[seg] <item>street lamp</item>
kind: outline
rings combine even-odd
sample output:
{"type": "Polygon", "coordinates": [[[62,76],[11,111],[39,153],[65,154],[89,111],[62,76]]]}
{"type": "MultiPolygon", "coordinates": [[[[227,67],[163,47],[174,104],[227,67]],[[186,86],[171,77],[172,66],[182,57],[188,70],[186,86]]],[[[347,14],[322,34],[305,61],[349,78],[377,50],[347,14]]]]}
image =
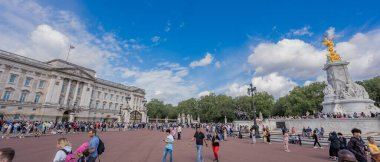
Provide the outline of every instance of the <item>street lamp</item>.
{"type": "Polygon", "coordinates": [[[251,95],[252,99],[252,103],[251,105],[253,110],[254,126],[253,126],[255,130],[255,137],[259,137],[258,126],[256,120],[256,108],[254,104],[254,95],[256,91],[256,87],[253,87],[252,83],[248,86],[250,86],[248,89],[248,95],[251,95]]]}

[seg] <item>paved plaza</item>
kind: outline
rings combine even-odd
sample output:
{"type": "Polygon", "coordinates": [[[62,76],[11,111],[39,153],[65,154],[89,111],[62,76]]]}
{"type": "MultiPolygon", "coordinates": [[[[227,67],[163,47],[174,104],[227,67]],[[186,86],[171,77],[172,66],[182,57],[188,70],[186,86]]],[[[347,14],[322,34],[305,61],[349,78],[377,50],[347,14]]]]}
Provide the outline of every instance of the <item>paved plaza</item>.
{"type": "MultiPolygon", "coordinates": [[[[276,162],[280,161],[287,162],[316,162],[327,161],[328,153],[328,149],[313,149],[310,145],[306,146],[290,145],[290,153],[283,151],[281,143],[274,143],[270,145],[259,142],[255,145],[248,144],[248,139],[236,139],[230,138],[221,144],[220,153],[220,161],[225,162],[276,162]]],[[[156,162],[161,161],[164,145],[162,141],[165,137],[164,133],[158,131],[138,130],[139,131],[114,132],[100,133],[100,137],[104,141],[106,148],[105,154],[101,157],[101,161],[106,162],[120,161],[127,162],[156,162]]],[[[71,141],[74,149],[84,142],[88,140],[87,134],[83,133],[77,133],[78,134],[44,136],[39,138],[30,137],[23,139],[19,139],[13,138],[9,140],[0,140],[0,147],[11,147],[15,148],[16,152],[15,162],[51,162],[56,152],[56,140],[60,137],[66,137],[71,141]]],[[[193,129],[184,129],[183,140],[176,140],[174,146],[173,157],[175,162],[196,162],[196,151],[194,142],[190,142],[194,131],[193,129]]],[[[211,162],[213,158],[211,147],[204,148],[204,154],[205,162],[211,162]]]]}

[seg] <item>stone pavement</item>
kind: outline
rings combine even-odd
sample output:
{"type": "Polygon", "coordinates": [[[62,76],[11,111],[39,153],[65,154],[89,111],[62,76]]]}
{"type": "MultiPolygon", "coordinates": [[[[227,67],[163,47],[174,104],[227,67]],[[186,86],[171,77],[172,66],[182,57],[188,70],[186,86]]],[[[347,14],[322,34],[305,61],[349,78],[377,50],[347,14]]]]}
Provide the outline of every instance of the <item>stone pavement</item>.
{"type": "MultiPolygon", "coordinates": [[[[281,161],[284,162],[318,162],[327,161],[328,153],[328,149],[314,149],[309,146],[290,145],[290,153],[283,151],[281,143],[274,143],[270,145],[261,143],[254,145],[248,144],[248,139],[236,139],[230,138],[226,141],[221,143],[220,154],[220,162],[275,162],[281,161]]],[[[100,133],[100,137],[105,142],[106,151],[101,159],[102,162],[112,162],[116,161],[131,162],[154,162],[161,161],[164,145],[162,141],[165,137],[164,133],[158,131],[138,130],[139,131],[112,132],[100,133]]],[[[79,134],[57,135],[49,136],[45,136],[38,138],[30,137],[22,139],[13,138],[8,140],[0,140],[0,148],[5,147],[11,147],[15,148],[16,152],[15,162],[51,162],[56,152],[56,140],[61,137],[66,137],[72,142],[74,149],[84,142],[88,140],[87,134],[81,133],[79,134]]],[[[184,129],[183,140],[175,140],[173,155],[173,162],[194,162],[196,159],[196,152],[195,143],[190,141],[195,130],[191,129],[184,129]]],[[[204,148],[204,154],[205,162],[211,162],[213,158],[211,147],[204,148]]]]}

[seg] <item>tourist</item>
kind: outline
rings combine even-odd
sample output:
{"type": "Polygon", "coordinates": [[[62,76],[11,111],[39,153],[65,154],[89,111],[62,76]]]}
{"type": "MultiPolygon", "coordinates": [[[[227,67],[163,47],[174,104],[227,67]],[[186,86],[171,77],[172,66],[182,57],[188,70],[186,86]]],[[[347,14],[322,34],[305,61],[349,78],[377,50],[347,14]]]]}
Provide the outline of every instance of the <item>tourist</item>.
{"type": "Polygon", "coordinates": [[[218,153],[220,144],[219,143],[220,139],[217,133],[213,133],[215,134],[212,136],[212,147],[214,155],[214,159],[215,157],[214,161],[218,162],[218,153]]]}
{"type": "Polygon", "coordinates": [[[294,127],[292,127],[291,131],[292,135],[296,135],[296,128],[294,127]]]}
{"type": "Polygon", "coordinates": [[[330,143],[329,154],[329,159],[333,160],[337,160],[338,154],[338,152],[340,148],[340,141],[335,131],[331,133],[330,133],[328,141],[329,139],[330,143]]]}
{"type": "Polygon", "coordinates": [[[4,123],[3,130],[4,128],[3,133],[3,134],[2,138],[5,139],[10,139],[9,135],[11,131],[11,125],[6,123],[4,123]]]}
{"type": "MultiPolygon", "coordinates": [[[[202,151],[203,143],[205,143],[206,147],[208,147],[207,143],[205,139],[205,135],[201,132],[199,127],[196,127],[196,131],[192,139],[192,141],[196,140],[197,156],[197,160],[195,161],[199,162],[203,162],[204,161],[203,158],[203,154],[202,156],[203,152],[202,151]]],[[[213,132],[217,133],[216,131],[213,132]]]]}
{"type": "Polygon", "coordinates": [[[174,139],[172,135],[171,136],[171,132],[170,129],[167,129],[166,132],[166,136],[165,140],[163,140],[165,143],[165,148],[162,162],[166,162],[166,157],[169,152],[170,159],[170,162],[172,162],[172,157],[173,145],[174,139]]]}
{"type": "Polygon", "coordinates": [[[263,139],[264,143],[267,143],[267,131],[264,127],[263,129],[263,139]]]}
{"type": "Polygon", "coordinates": [[[347,149],[347,140],[346,139],[341,132],[338,132],[338,136],[340,143],[340,149],[347,149]]]}
{"type": "Polygon", "coordinates": [[[301,147],[302,145],[302,139],[301,134],[298,134],[298,143],[301,147]]]}
{"type": "Polygon", "coordinates": [[[255,132],[256,132],[254,128],[251,128],[251,138],[252,138],[250,143],[253,144],[257,143],[256,142],[255,132]]]}
{"type": "Polygon", "coordinates": [[[90,154],[87,160],[87,162],[95,162],[98,157],[98,152],[97,147],[98,149],[99,143],[100,143],[99,138],[96,134],[96,129],[93,129],[88,131],[88,135],[90,138],[89,144],[90,144],[89,148],[89,152],[90,154]]]}
{"type": "Polygon", "coordinates": [[[89,153],[89,144],[90,146],[89,142],[86,142],[82,144],[79,148],[75,150],[74,155],[78,158],[77,162],[86,162],[87,157],[88,159],[89,153]]]}
{"type": "Polygon", "coordinates": [[[320,130],[320,139],[324,139],[323,138],[325,131],[323,127],[321,127],[320,130]]]}
{"type": "Polygon", "coordinates": [[[361,137],[361,130],[356,128],[355,128],[350,132],[354,135],[350,139],[347,146],[348,150],[352,152],[355,156],[358,161],[359,162],[367,162],[366,156],[366,152],[364,142],[361,137]]]}
{"type": "Polygon", "coordinates": [[[379,147],[377,147],[376,143],[375,138],[370,136],[370,137],[367,138],[369,142],[368,145],[368,150],[370,153],[372,159],[376,162],[380,162],[380,151],[379,147]]]}
{"type": "Polygon", "coordinates": [[[178,140],[182,140],[181,139],[182,128],[180,124],[178,127],[178,140]]]}
{"type": "Polygon", "coordinates": [[[321,148],[322,150],[322,146],[320,144],[318,135],[317,130],[314,130],[312,137],[314,138],[314,148],[318,148],[316,145],[317,143],[320,149],[321,148]]]}
{"type": "Polygon", "coordinates": [[[227,128],[224,126],[222,130],[223,130],[223,135],[224,141],[227,141],[227,137],[228,139],[227,134],[227,128]]]}
{"type": "Polygon", "coordinates": [[[0,162],[12,162],[13,159],[15,155],[15,150],[12,148],[6,147],[8,148],[1,148],[0,151],[0,162]]]}
{"type": "Polygon", "coordinates": [[[283,140],[284,148],[286,152],[290,152],[289,147],[289,136],[288,132],[285,132],[283,136],[283,140]]]}
{"type": "Polygon", "coordinates": [[[344,149],[345,150],[340,150],[338,153],[338,162],[357,162],[356,158],[354,154],[348,150],[344,149]]]}
{"type": "Polygon", "coordinates": [[[59,149],[56,154],[53,160],[53,162],[61,162],[65,161],[65,160],[67,156],[68,155],[72,153],[72,149],[71,145],[67,139],[65,138],[59,138],[57,142],[56,147],[59,149]]]}
{"type": "Polygon", "coordinates": [[[269,128],[266,128],[266,130],[267,134],[266,132],[267,140],[268,144],[271,144],[271,134],[269,128]]]}

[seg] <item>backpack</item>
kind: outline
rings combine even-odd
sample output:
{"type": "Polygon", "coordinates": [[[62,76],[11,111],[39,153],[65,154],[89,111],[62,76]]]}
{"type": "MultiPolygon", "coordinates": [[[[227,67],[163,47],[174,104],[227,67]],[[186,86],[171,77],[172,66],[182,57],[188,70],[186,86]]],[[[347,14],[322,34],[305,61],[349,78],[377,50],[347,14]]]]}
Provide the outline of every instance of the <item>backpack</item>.
{"type": "Polygon", "coordinates": [[[60,149],[64,152],[65,152],[66,156],[67,155],[65,159],[65,162],[76,162],[77,161],[73,153],[71,152],[73,151],[68,152],[68,151],[64,149],[60,149]]]}
{"type": "Polygon", "coordinates": [[[105,151],[105,147],[103,142],[99,137],[99,144],[97,148],[98,155],[100,155],[105,151]]]}

